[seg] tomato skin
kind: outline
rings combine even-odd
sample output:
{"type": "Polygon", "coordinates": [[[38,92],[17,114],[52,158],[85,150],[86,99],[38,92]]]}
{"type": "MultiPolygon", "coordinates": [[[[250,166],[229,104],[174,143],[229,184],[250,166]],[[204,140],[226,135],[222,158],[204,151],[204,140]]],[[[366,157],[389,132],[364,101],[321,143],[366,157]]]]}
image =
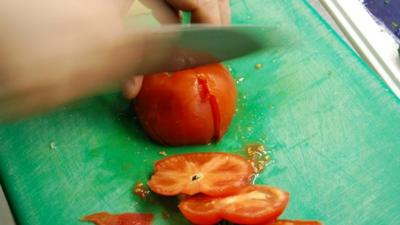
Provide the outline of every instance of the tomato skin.
{"type": "Polygon", "coordinates": [[[199,193],[203,193],[212,196],[224,196],[236,193],[242,188],[248,185],[252,178],[254,171],[249,162],[244,158],[238,155],[234,154],[218,152],[210,152],[208,153],[201,153],[179,154],[168,157],[156,162],[154,166],[155,171],[148,184],[151,190],[161,195],[170,196],[181,194],[193,195],[199,193]]]}
{"type": "Polygon", "coordinates": [[[225,207],[222,213],[222,217],[226,220],[241,224],[258,224],[263,222],[276,220],[283,212],[286,207],[288,203],[289,197],[289,193],[274,187],[264,186],[250,186],[244,190],[240,193],[249,193],[255,191],[268,194],[269,198],[276,198],[274,202],[269,203],[269,205],[263,204],[255,205],[254,200],[246,200],[239,202],[241,204],[231,204],[225,207]],[[252,208],[243,207],[243,205],[246,205],[247,201],[251,204],[254,204],[252,208]],[[236,213],[239,211],[241,213],[236,213]]]}
{"type": "Polygon", "coordinates": [[[105,212],[101,212],[90,215],[84,217],[83,220],[84,221],[92,222],[98,225],[151,225],[153,220],[154,216],[153,214],[145,213],[130,213],[116,214],[112,214],[105,212]]]}
{"type": "Polygon", "coordinates": [[[221,198],[212,197],[204,195],[201,195],[193,197],[197,201],[190,201],[193,199],[184,200],[177,206],[180,208],[181,212],[184,216],[186,218],[190,221],[195,224],[204,225],[212,225],[218,223],[222,218],[220,215],[220,211],[218,207],[215,207],[216,202],[221,198]],[[182,206],[182,204],[192,204],[189,206],[182,206]]]}
{"type": "Polygon", "coordinates": [[[242,189],[240,192],[234,195],[225,197],[212,197],[203,195],[191,197],[183,200],[181,202],[178,206],[184,216],[190,221],[195,224],[210,224],[210,222],[215,223],[223,219],[239,224],[261,224],[270,223],[276,220],[282,213],[288,204],[289,194],[286,192],[274,187],[256,185],[252,185],[242,189]]]}
{"type": "Polygon", "coordinates": [[[272,223],[264,224],[265,225],[321,225],[323,224],[317,221],[311,221],[295,220],[279,220],[272,223]]]}
{"type": "Polygon", "coordinates": [[[142,126],[152,139],[161,144],[168,145],[189,145],[210,143],[214,139],[218,141],[227,130],[232,119],[236,108],[236,98],[237,94],[234,81],[229,72],[222,64],[209,65],[172,73],[162,73],[144,77],[142,87],[135,101],[135,111],[142,126]]]}

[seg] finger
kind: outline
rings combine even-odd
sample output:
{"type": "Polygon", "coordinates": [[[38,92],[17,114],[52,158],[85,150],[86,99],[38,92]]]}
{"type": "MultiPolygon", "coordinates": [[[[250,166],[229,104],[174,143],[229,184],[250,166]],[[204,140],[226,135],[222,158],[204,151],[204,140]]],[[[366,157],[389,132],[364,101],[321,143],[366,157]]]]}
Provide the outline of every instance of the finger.
{"type": "Polygon", "coordinates": [[[169,24],[178,23],[179,21],[178,11],[174,8],[164,2],[160,0],[139,0],[142,4],[152,10],[152,14],[160,23],[165,24],[169,24]]]}
{"type": "Polygon", "coordinates": [[[140,90],[142,84],[143,78],[143,76],[134,76],[132,77],[123,83],[123,87],[122,88],[124,97],[128,99],[132,99],[136,97],[138,94],[140,90]]]}
{"type": "Polygon", "coordinates": [[[192,15],[192,22],[195,23],[221,24],[222,22],[220,12],[219,0],[191,0],[187,1],[177,0],[168,0],[166,1],[174,7],[180,10],[191,11],[192,15]]]}
{"type": "Polygon", "coordinates": [[[193,11],[192,14],[192,18],[194,23],[203,23],[216,24],[218,25],[222,23],[219,6],[219,2],[216,0],[202,0],[197,3],[199,4],[198,9],[193,11]]]}
{"type": "Polygon", "coordinates": [[[219,7],[221,19],[221,22],[223,25],[227,25],[231,23],[231,11],[230,7],[229,0],[219,0],[219,7]]]}

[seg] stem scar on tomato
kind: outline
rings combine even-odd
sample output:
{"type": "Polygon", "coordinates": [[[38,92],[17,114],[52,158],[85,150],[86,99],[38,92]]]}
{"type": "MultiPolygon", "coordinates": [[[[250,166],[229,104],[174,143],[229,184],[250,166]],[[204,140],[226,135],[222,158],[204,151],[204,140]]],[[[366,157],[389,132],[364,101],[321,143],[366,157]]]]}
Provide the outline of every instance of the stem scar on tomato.
{"type": "Polygon", "coordinates": [[[191,180],[194,181],[200,180],[202,177],[202,175],[198,174],[196,174],[192,176],[191,180]]]}

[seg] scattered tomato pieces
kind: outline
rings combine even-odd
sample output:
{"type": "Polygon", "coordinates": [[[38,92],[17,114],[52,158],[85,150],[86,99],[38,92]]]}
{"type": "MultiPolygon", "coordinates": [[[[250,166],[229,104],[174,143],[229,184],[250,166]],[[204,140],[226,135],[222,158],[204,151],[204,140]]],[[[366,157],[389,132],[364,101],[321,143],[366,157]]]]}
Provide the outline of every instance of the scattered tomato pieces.
{"type": "Polygon", "coordinates": [[[85,221],[92,222],[96,224],[97,225],[151,225],[153,220],[154,216],[153,214],[145,213],[132,213],[116,214],[112,214],[105,212],[101,212],[99,213],[98,213],[86,216],[81,220],[85,221]]]}
{"type": "Polygon", "coordinates": [[[267,164],[271,161],[271,159],[264,147],[263,145],[259,144],[253,144],[246,146],[246,148],[245,149],[250,163],[254,169],[255,172],[258,173],[262,172],[267,164]]]}
{"type": "MultiPolygon", "coordinates": [[[[286,208],[289,200],[289,193],[276,187],[250,184],[254,171],[259,172],[265,167],[266,152],[264,146],[259,144],[248,145],[246,149],[249,156],[249,161],[238,155],[217,152],[211,153],[201,153],[181,154],[168,157],[156,162],[154,166],[155,172],[148,184],[151,190],[159,194],[168,196],[177,195],[180,202],[178,207],[186,219],[195,224],[202,225],[210,225],[226,221],[242,225],[322,225],[322,223],[315,221],[289,220],[277,220],[286,208]]],[[[104,212],[83,217],[84,221],[92,222],[98,225],[151,225],[154,216],[150,214],[135,213],[113,214],[104,212]]],[[[134,193],[142,198],[146,198],[149,192],[142,182],[137,182],[134,188],[134,193]]],[[[162,215],[163,219],[170,219],[170,214],[163,210],[162,215]]]]}
{"type": "Polygon", "coordinates": [[[234,223],[243,224],[260,224],[275,221],[288,205],[289,193],[274,187],[253,185],[242,189],[240,192],[234,195],[225,197],[212,197],[203,195],[199,195],[182,200],[178,207],[186,218],[194,224],[214,224],[224,219],[234,223]]]}
{"type": "Polygon", "coordinates": [[[159,154],[163,156],[167,156],[167,153],[164,151],[160,151],[159,154]]]}
{"type": "Polygon", "coordinates": [[[238,155],[226,153],[193,153],[189,154],[181,154],[168,157],[156,162],[154,174],[148,184],[151,190],[161,195],[170,196],[181,194],[193,195],[199,193],[203,193],[210,196],[224,196],[236,193],[243,187],[248,185],[254,173],[253,169],[248,161],[244,158],[238,155]]]}
{"type": "Polygon", "coordinates": [[[143,199],[146,199],[150,193],[150,191],[146,188],[145,187],[143,183],[141,182],[137,182],[134,187],[133,189],[133,193],[143,199]]]}

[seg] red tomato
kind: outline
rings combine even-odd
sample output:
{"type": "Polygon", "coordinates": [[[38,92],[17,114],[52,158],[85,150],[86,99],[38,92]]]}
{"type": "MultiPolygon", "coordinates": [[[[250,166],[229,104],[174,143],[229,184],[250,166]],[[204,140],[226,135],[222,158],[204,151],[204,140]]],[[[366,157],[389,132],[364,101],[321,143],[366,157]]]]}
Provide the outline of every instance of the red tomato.
{"type": "Polygon", "coordinates": [[[241,188],[249,184],[254,172],[249,162],[239,155],[224,153],[193,153],[191,154],[181,154],[165,158],[155,163],[155,172],[148,184],[151,190],[159,194],[169,196],[180,194],[184,194],[193,195],[199,193],[203,193],[212,196],[223,196],[235,193],[241,188]]]}
{"type": "Polygon", "coordinates": [[[268,225],[321,225],[323,224],[317,221],[309,221],[293,220],[278,220],[278,221],[271,223],[265,224],[268,225]]]}
{"type": "Polygon", "coordinates": [[[102,212],[98,213],[86,216],[82,219],[85,221],[92,222],[98,225],[151,225],[154,215],[145,213],[133,213],[115,214],[115,215],[105,212],[102,212]]]}
{"type": "Polygon", "coordinates": [[[237,94],[234,81],[229,72],[222,64],[214,64],[173,73],[165,73],[149,76],[145,76],[143,82],[141,90],[136,99],[135,109],[139,120],[145,130],[151,138],[160,143],[166,145],[178,145],[205,144],[210,142],[214,139],[218,141],[227,130],[235,111],[237,94]]]}
{"type": "Polygon", "coordinates": [[[192,197],[182,200],[178,207],[186,218],[194,224],[214,224],[223,219],[227,220],[234,223],[243,224],[261,224],[275,221],[288,205],[289,193],[274,187],[253,185],[242,189],[239,193],[231,196],[218,198],[202,195],[192,197]]]}

